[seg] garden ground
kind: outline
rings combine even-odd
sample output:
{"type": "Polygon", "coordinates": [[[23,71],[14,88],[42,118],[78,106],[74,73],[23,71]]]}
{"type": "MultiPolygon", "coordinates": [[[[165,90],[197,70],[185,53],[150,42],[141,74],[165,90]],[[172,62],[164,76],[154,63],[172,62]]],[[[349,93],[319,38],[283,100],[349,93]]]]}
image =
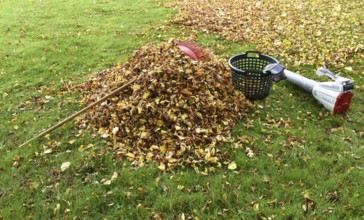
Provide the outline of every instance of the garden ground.
{"type": "MultiPolygon", "coordinates": [[[[233,131],[237,145],[222,146],[236,164],[236,169],[228,169],[227,165],[207,174],[202,166],[199,171],[185,166],[163,174],[154,163],[135,171],[127,159],[115,160],[112,153],[105,148],[106,140],[90,134],[79,134],[71,123],[23,148],[18,148],[19,145],[39,132],[80,109],[78,102],[78,94],[64,91],[64,85],[72,85],[85,80],[90,73],[124,62],[134,50],[148,43],[164,42],[171,37],[181,39],[194,36],[199,43],[224,59],[246,50],[259,48],[256,42],[236,41],[209,31],[202,31],[171,25],[165,22],[174,19],[178,11],[157,1],[96,1],[86,3],[82,1],[68,0],[64,1],[0,1],[0,58],[0,112],[0,153],[0,219],[71,219],[75,218],[134,219],[140,218],[195,219],[263,219],[267,218],[286,219],[359,219],[364,215],[363,192],[364,181],[363,166],[363,156],[364,150],[363,135],[364,60],[362,54],[347,62],[346,66],[334,66],[333,70],[348,78],[353,79],[356,87],[351,107],[346,114],[336,115],[329,113],[310,96],[287,82],[275,84],[268,99],[254,103],[247,119],[237,123],[233,131]]],[[[295,65],[294,60],[285,59],[288,68],[314,78],[316,67],[311,64],[303,66],[295,65]]],[[[351,31],[357,31],[362,39],[360,26],[353,25],[351,31]]],[[[357,8],[351,8],[353,16],[361,9],[357,8]]]]}

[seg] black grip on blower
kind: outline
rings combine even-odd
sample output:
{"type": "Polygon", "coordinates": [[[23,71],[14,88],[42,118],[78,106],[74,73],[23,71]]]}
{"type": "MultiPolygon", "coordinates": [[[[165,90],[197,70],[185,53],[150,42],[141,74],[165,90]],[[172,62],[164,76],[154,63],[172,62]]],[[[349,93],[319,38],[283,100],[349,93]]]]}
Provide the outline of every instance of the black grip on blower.
{"type": "Polygon", "coordinates": [[[354,84],[353,83],[350,83],[343,85],[343,89],[345,92],[348,91],[354,90],[354,84]]]}
{"type": "Polygon", "coordinates": [[[263,72],[271,74],[274,81],[277,82],[278,82],[286,78],[285,74],[284,76],[284,71],[285,67],[279,63],[273,63],[275,64],[270,64],[266,66],[263,72]]]}

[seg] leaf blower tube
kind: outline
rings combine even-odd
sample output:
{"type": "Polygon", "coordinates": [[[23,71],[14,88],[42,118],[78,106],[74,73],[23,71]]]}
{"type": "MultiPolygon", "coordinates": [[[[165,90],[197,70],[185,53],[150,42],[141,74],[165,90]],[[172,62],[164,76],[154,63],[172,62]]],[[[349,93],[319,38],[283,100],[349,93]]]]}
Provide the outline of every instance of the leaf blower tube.
{"type": "Polygon", "coordinates": [[[307,92],[312,93],[312,92],[314,88],[317,84],[317,82],[315,81],[302,76],[288,70],[284,70],[284,74],[286,78],[286,80],[292,83],[301,88],[307,92]]]}
{"type": "Polygon", "coordinates": [[[311,93],[318,102],[322,104],[327,109],[334,113],[345,113],[349,109],[353,95],[352,90],[354,89],[354,85],[351,80],[336,75],[327,69],[325,68],[320,68],[315,72],[319,76],[327,76],[335,81],[325,82],[319,82],[312,80],[290,71],[285,69],[279,62],[274,64],[270,64],[265,68],[264,72],[269,72],[279,81],[285,78],[290,82],[301,88],[307,92],[311,93]]]}

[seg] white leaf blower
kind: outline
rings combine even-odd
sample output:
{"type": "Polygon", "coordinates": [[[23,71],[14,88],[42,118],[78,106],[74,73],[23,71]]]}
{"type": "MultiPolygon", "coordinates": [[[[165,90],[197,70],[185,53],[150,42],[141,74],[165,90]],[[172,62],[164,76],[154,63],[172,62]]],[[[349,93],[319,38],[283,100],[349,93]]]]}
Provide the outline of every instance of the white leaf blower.
{"type": "Polygon", "coordinates": [[[322,104],[325,108],[334,113],[345,113],[349,109],[352,99],[354,86],[353,82],[349,79],[336,75],[327,69],[322,67],[317,70],[316,73],[319,76],[327,76],[335,81],[325,82],[319,82],[312,80],[290,71],[285,69],[280,63],[274,63],[266,66],[263,72],[271,73],[275,82],[279,81],[286,78],[290,82],[300,87],[307,92],[311,93],[318,102],[322,104]]]}

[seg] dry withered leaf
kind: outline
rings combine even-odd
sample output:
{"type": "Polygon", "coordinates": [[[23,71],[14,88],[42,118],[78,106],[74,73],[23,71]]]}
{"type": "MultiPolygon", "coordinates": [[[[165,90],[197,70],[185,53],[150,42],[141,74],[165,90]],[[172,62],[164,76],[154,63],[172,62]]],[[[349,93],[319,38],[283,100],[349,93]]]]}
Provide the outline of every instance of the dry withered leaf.
{"type": "Polygon", "coordinates": [[[61,169],[63,171],[64,171],[68,169],[71,163],[69,162],[64,162],[63,164],[62,162],[61,169]]]}
{"type": "Polygon", "coordinates": [[[147,161],[155,161],[161,171],[169,170],[178,165],[199,164],[209,164],[213,166],[221,166],[221,162],[226,160],[220,150],[216,147],[231,136],[232,124],[245,116],[247,102],[243,95],[232,88],[230,72],[226,65],[226,60],[220,60],[212,55],[210,60],[205,62],[192,60],[176,47],[176,42],[172,40],[167,43],[156,45],[147,45],[134,53],[126,63],[91,75],[87,81],[75,87],[82,93],[81,104],[88,105],[129,81],[131,79],[142,74],[138,81],[117,95],[87,113],[76,121],[75,125],[82,129],[87,128],[105,138],[110,138],[115,141],[113,150],[118,158],[122,157],[130,159],[133,165],[137,166],[147,161]]]}

